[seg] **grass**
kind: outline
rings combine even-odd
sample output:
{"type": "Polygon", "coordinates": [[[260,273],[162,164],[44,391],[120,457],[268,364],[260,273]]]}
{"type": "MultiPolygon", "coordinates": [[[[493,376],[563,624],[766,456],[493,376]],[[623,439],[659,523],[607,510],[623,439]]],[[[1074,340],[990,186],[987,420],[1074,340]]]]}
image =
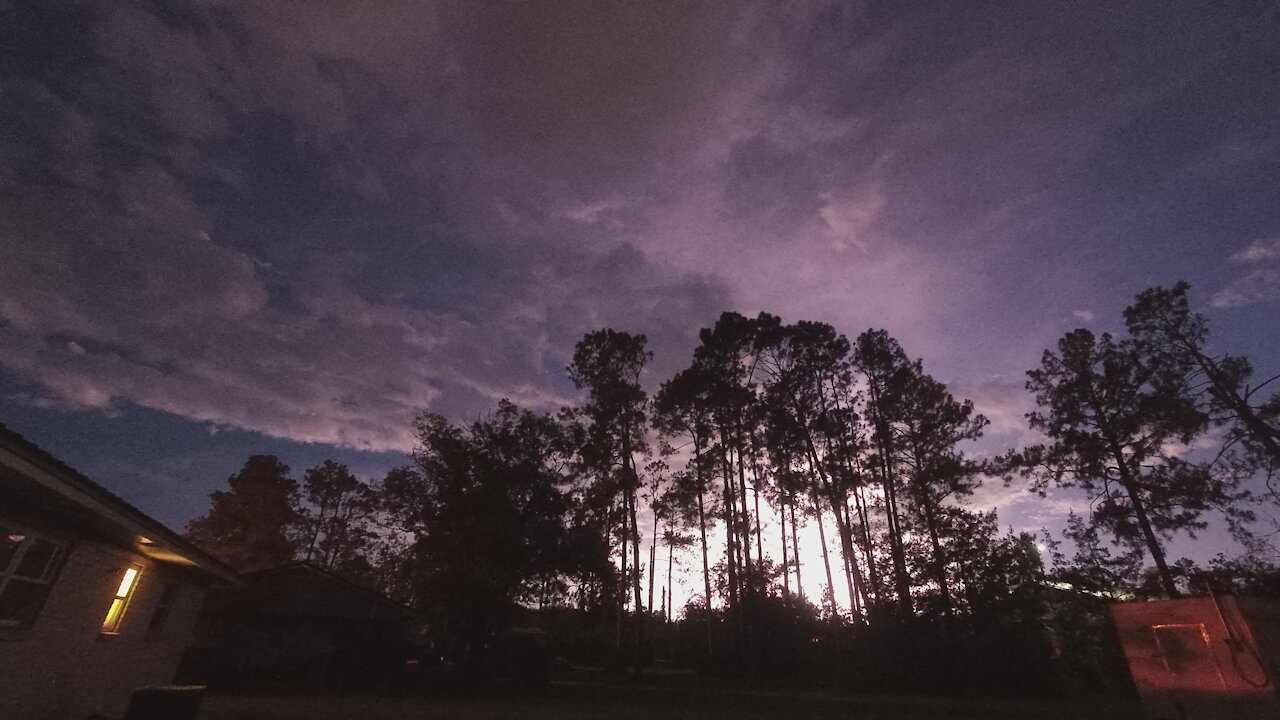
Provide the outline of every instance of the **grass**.
{"type": "Polygon", "coordinates": [[[446,695],[385,697],[339,695],[283,696],[212,696],[207,699],[199,720],[409,720],[445,718],[461,720],[525,720],[593,718],[663,720],[732,718],[739,720],[774,718],[885,720],[928,720],[939,719],[1120,720],[1142,716],[1136,702],[1109,698],[1045,701],[854,696],[823,692],[791,692],[756,690],[739,687],[636,681],[557,681],[546,687],[526,690],[497,686],[489,693],[467,697],[446,695]]]}

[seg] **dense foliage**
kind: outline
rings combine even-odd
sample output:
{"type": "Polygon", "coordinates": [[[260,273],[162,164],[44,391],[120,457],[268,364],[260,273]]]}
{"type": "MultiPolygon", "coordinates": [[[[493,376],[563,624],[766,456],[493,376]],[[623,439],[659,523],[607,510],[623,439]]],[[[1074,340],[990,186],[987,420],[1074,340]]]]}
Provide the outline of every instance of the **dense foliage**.
{"type": "Polygon", "coordinates": [[[1201,531],[1216,517],[1257,549],[1253,508],[1276,470],[1280,394],[1263,402],[1247,359],[1210,353],[1207,320],[1189,309],[1186,284],[1145,291],[1125,313],[1125,338],[1078,329],[1066,334],[1027,377],[1037,407],[1027,421],[1044,441],[980,462],[971,447],[989,424],[969,400],[956,397],[884,330],[871,329],[850,340],[825,323],[726,313],[701,333],[688,366],[661,383],[645,376],[651,357],[644,336],[608,329],[588,333],[575,348],[567,375],[583,394],[582,405],[545,416],[502,401],[491,414],[465,425],[431,413],[420,416],[412,462],[372,484],[329,461],[306,472],[300,487],[276,458],[255,456],[189,527],[191,537],[243,571],[301,558],[345,574],[431,613],[463,658],[520,618],[520,608],[557,609],[557,627],[589,659],[641,668],[659,653],[720,673],[829,678],[877,689],[991,692],[989,670],[1006,677],[1005,692],[1106,684],[1105,599],[1130,593],[1176,595],[1196,582],[1273,589],[1275,574],[1265,562],[1220,559],[1208,575],[1166,554],[1169,537],[1201,531]],[[1071,514],[1063,540],[1000,532],[996,516],[965,504],[982,482],[1001,477],[1043,495],[1060,487],[1082,492],[1090,503],[1071,514]],[[679,615],[672,601],[676,551],[694,548],[701,591],[679,615]],[[817,529],[821,563],[801,563],[808,529],[817,529]],[[806,597],[804,573],[821,572],[822,596],[806,597]]]}

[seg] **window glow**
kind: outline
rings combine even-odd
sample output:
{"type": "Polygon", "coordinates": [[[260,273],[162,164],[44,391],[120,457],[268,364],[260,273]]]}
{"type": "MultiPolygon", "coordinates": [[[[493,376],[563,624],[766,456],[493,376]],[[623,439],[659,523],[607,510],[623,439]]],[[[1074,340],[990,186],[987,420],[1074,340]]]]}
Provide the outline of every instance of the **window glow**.
{"type": "Polygon", "coordinates": [[[126,569],[115,595],[112,600],[102,626],[102,632],[109,634],[117,633],[127,608],[128,602],[136,585],[136,581],[140,572],[140,567],[134,566],[126,569]]]}
{"type": "Polygon", "coordinates": [[[127,597],[138,574],[138,570],[132,567],[126,570],[119,588],[116,593],[116,598],[123,598],[127,597]]]}
{"type": "Polygon", "coordinates": [[[118,598],[114,598],[104,621],[103,628],[103,632],[115,632],[118,627],[123,615],[124,604],[122,599],[118,598]]]}

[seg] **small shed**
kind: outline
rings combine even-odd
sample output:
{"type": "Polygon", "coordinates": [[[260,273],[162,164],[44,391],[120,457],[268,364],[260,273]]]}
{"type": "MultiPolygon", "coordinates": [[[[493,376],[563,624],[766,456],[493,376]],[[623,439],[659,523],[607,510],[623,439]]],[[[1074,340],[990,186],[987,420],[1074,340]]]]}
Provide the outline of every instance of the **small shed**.
{"type": "Polygon", "coordinates": [[[184,679],[221,686],[345,687],[350,688],[372,687],[399,679],[404,674],[406,662],[414,660],[414,636],[421,626],[414,612],[377,592],[303,561],[244,575],[245,586],[213,594],[199,620],[195,639],[185,662],[184,679]]]}
{"type": "Polygon", "coordinates": [[[163,525],[0,424],[0,669],[0,719],[21,720],[123,715],[135,689],[170,683],[208,587],[239,582],[235,573],[163,525]]]}

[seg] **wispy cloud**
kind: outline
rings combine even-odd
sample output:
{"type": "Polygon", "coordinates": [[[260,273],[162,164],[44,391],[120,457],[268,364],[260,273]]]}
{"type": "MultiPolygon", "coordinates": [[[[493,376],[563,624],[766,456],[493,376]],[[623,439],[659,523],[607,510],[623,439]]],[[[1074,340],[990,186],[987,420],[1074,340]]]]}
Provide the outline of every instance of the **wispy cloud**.
{"type": "MultiPolygon", "coordinates": [[[[932,369],[971,393],[1004,443],[1021,437],[1026,401],[1019,375],[1071,318],[1087,323],[1133,294],[1113,273],[1162,273],[1110,240],[1129,217],[1109,206],[1118,171],[1152,162],[1128,133],[1170,102],[1229,58],[1161,41],[1185,19],[1160,13],[1090,19],[1051,5],[1022,4],[987,22],[954,11],[876,13],[843,2],[806,2],[803,13],[762,2],[687,7],[661,4],[525,3],[497,9],[481,4],[387,0],[374,12],[337,4],[231,2],[158,10],[119,2],[85,17],[86,37],[43,49],[41,66],[0,76],[0,252],[0,367],[42,388],[47,400],[100,412],[131,403],[214,424],[305,441],[371,448],[406,448],[411,416],[424,407],[465,418],[505,395],[544,409],[574,398],[562,371],[580,334],[605,324],[647,334],[656,354],[653,383],[687,363],[698,330],[726,308],[827,321],[848,334],[885,326],[932,369]]],[[[1272,298],[1279,288],[1273,239],[1236,253],[1245,278],[1213,298],[1220,307],[1272,298]]]]}
{"type": "Polygon", "coordinates": [[[1280,297],[1280,237],[1253,242],[1232,254],[1229,259],[1231,264],[1244,266],[1244,272],[1210,298],[1210,305],[1222,309],[1238,307],[1267,301],[1280,297]]]}
{"type": "Polygon", "coordinates": [[[1254,264],[1268,262],[1280,261],[1280,237],[1267,240],[1258,240],[1233,254],[1230,258],[1231,262],[1242,264],[1254,264]]]}

